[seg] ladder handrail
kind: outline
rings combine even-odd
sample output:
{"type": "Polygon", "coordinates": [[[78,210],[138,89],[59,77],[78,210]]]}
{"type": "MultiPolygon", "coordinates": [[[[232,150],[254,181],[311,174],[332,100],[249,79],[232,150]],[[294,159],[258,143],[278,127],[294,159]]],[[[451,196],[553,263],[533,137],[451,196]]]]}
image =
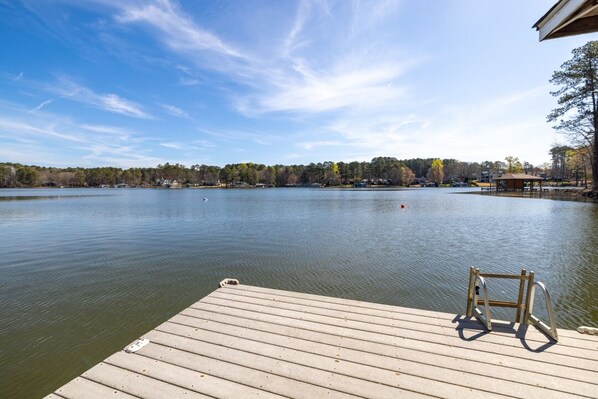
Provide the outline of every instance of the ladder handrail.
{"type": "Polygon", "coordinates": [[[558,335],[552,306],[552,302],[547,288],[543,282],[535,281],[530,289],[529,300],[526,312],[525,320],[527,324],[531,324],[556,341],[558,341],[558,335]],[[540,287],[544,295],[550,326],[540,320],[535,316],[532,313],[534,305],[535,292],[536,286],[540,287]]]}
{"type": "Polygon", "coordinates": [[[491,316],[489,301],[488,289],[487,284],[485,278],[479,275],[479,270],[477,270],[474,281],[475,289],[473,295],[473,312],[476,318],[482,322],[489,331],[492,331],[491,316]],[[481,286],[484,290],[483,301],[484,299],[484,307],[485,311],[483,315],[478,308],[478,303],[479,289],[478,282],[480,282],[481,286]]]}

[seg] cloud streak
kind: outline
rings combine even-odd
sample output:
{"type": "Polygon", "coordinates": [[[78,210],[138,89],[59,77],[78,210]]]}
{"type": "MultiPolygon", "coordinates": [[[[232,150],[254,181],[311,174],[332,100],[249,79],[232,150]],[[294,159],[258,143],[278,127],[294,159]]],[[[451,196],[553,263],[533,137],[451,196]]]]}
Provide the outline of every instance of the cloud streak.
{"type": "Polygon", "coordinates": [[[183,118],[189,118],[189,116],[186,112],[179,108],[175,106],[167,104],[159,103],[158,103],[167,113],[173,116],[183,118]]]}
{"type": "Polygon", "coordinates": [[[115,94],[108,94],[100,95],[93,93],[91,90],[87,89],[86,90],[77,92],[81,95],[76,97],[82,101],[98,107],[107,111],[133,117],[149,119],[151,117],[143,111],[139,105],[131,101],[122,98],[115,94]]]}
{"type": "MultiPolygon", "coordinates": [[[[496,152],[503,153],[505,157],[513,152],[514,143],[518,143],[516,148],[540,148],[540,154],[536,153],[529,161],[536,162],[542,157],[543,148],[548,148],[553,136],[547,133],[543,139],[545,146],[539,145],[538,139],[530,135],[529,132],[545,130],[550,133],[550,128],[544,123],[542,107],[537,105],[538,101],[546,92],[543,86],[509,94],[493,99],[487,99],[486,103],[457,104],[438,107],[438,112],[430,113],[424,117],[413,114],[398,113],[368,118],[346,114],[323,127],[318,136],[328,138],[340,136],[342,145],[353,149],[361,160],[367,160],[380,155],[394,156],[400,158],[409,158],[416,154],[423,157],[455,158],[466,161],[494,160],[496,152]],[[501,140],[488,140],[483,137],[501,137],[501,140]],[[504,119],[506,115],[509,119],[507,124],[504,119]]],[[[312,151],[331,146],[329,140],[299,142],[297,147],[312,151]]]]}
{"type": "Polygon", "coordinates": [[[11,148],[12,154],[3,159],[18,162],[25,162],[45,165],[90,166],[107,165],[124,167],[153,165],[165,162],[161,158],[151,155],[152,147],[142,144],[150,139],[146,137],[140,137],[130,129],[114,125],[100,125],[77,122],[68,117],[49,113],[31,113],[27,110],[12,103],[3,103],[0,109],[0,148],[11,148]],[[36,153],[37,157],[30,158],[30,154],[36,153]]]}
{"type": "Polygon", "coordinates": [[[174,2],[165,0],[141,6],[131,5],[127,2],[119,3],[122,12],[115,17],[116,21],[126,24],[135,23],[140,23],[148,25],[158,30],[160,40],[170,48],[176,51],[188,52],[201,51],[208,51],[232,57],[244,57],[241,53],[210,32],[200,27],[188,16],[184,14],[174,2]]]}
{"type": "Polygon", "coordinates": [[[54,84],[49,84],[43,85],[46,91],[52,92],[60,96],[61,98],[82,103],[107,112],[115,113],[131,117],[143,119],[152,119],[152,117],[143,110],[142,106],[132,101],[125,99],[114,93],[97,93],[89,88],[76,83],[64,76],[60,76],[58,82],[54,84]]]}
{"type": "Polygon", "coordinates": [[[184,145],[179,143],[169,142],[162,142],[164,143],[160,143],[160,146],[171,149],[182,150],[184,147],[184,145]]]}
{"type": "MultiPolygon", "coordinates": [[[[335,20],[335,14],[326,2],[300,1],[291,24],[278,49],[268,48],[257,55],[255,46],[252,55],[239,51],[244,45],[228,43],[217,34],[210,31],[185,14],[175,1],[161,0],[147,4],[125,3],[109,3],[119,11],[113,20],[122,25],[138,25],[147,28],[151,35],[173,53],[183,57],[187,63],[203,70],[213,70],[219,72],[223,78],[231,80],[245,88],[233,91],[231,99],[236,111],[245,116],[258,117],[264,114],[275,113],[311,115],[350,108],[357,111],[363,108],[374,108],[397,102],[403,98],[406,89],[400,84],[400,79],[407,69],[418,63],[413,59],[397,60],[397,50],[385,45],[385,52],[377,52],[373,44],[364,45],[359,37],[341,37],[345,28],[335,20]],[[330,47],[330,52],[314,54],[314,48],[322,44],[320,38],[314,42],[313,33],[306,29],[329,29],[331,36],[325,44],[330,47]],[[340,45],[352,49],[350,53],[338,49],[340,45]]],[[[368,18],[358,18],[358,13],[350,6],[346,12],[353,18],[351,31],[363,32],[377,25],[397,8],[397,3],[392,0],[379,4],[368,18]]],[[[191,67],[177,64],[174,68],[186,75],[178,80],[181,85],[193,86],[199,84],[199,79],[195,78],[191,67]]],[[[171,116],[185,117],[181,109],[164,104],[160,104],[171,116]]],[[[355,7],[365,7],[358,1],[355,7]]]]}
{"type": "Polygon", "coordinates": [[[12,135],[25,135],[29,136],[32,135],[45,137],[64,140],[74,142],[85,142],[83,138],[73,134],[64,133],[56,129],[56,124],[50,124],[47,126],[38,126],[32,123],[5,118],[0,118],[0,132],[12,135]]]}
{"type": "Polygon", "coordinates": [[[49,99],[41,103],[37,106],[29,111],[29,113],[33,113],[36,111],[40,110],[47,105],[51,104],[54,100],[53,99],[49,99]]]}
{"type": "Polygon", "coordinates": [[[308,18],[311,11],[312,5],[310,1],[305,0],[300,2],[298,8],[293,26],[285,40],[283,50],[283,56],[287,56],[299,46],[296,43],[297,36],[299,35],[303,28],[308,18]]]}
{"type": "MultiPolygon", "coordinates": [[[[300,74],[299,79],[289,82],[278,82],[278,86],[267,95],[259,96],[255,102],[258,106],[257,111],[262,113],[282,111],[310,113],[316,113],[347,108],[375,108],[399,100],[404,95],[404,90],[399,87],[392,87],[389,83],[399,78],[403,71],[400,66],[387,65],[363,69],[340,70],[319,74],[311,70],[304,64],[298,64],[295,68],[300,74]]],[[[255,104],[241,106],[241,111],[247,112],[251,108],[255,109],[255,104]]]]}

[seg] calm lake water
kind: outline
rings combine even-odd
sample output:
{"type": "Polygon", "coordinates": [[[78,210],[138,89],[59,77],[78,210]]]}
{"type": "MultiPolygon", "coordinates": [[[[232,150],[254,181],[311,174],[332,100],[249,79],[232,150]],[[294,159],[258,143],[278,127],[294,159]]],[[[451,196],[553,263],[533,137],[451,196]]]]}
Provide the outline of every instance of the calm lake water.
{"type": "MultiPolygon", "coordinates": [[[[193,190],[89,189],[83,190],[57,189],[49,190],[2,190],[0,196],[0,398],[37,398],[52,391],[215,289],[221,278],[234,277],[247,284],[464,314],[469,266],[478,266],[484,271],[515,273],[522,267],[536,271],[537,279],[547,284],[555,306],[558,327],[567,328],[598,323],[598,205],[589,203],[468,195],[466,189],[348,190],[320,189],[193,190]]],[[[517,290],[514,283],[490,281],[491,293],[499,299],[515,299],[517,290]]],[[[512,314],[505,310],[494,317],[511,318],[512,314]]]]}

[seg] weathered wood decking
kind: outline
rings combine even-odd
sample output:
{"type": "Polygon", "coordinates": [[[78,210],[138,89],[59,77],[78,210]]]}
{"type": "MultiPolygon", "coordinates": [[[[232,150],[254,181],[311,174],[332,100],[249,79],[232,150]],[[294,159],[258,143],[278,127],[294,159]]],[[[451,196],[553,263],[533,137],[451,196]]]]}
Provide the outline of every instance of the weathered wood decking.
{"type": "Polygon", "coordinates": [[[46,398],[254,398],[418,398],[429,397],[452,398],[598,398],[598,337],[585,335],[569,330],[559,330],[559,343],[555,344],[532,327],[495,322],[493,332],[487,334],[479,322],[456,315],[241,285],[220,288],[144,336],[152,342],[135,353],[118,352],[51,394],[46,398]]]}

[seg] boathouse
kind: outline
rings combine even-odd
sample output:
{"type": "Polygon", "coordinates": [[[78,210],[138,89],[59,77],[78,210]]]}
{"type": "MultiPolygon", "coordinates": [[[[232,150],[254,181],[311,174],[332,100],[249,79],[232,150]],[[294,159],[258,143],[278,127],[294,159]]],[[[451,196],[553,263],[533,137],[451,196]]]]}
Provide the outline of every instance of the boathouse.
{"type": "Polygon", "coordinates": [[[496,182],[496,191],[524,191],[526,187],[524,184],[529,183],[529,189],[533,190],[534,182],[539,182],[540,190],[542,189],[542,178],[537,176],[530,175],[522,173],[506,173],[492,179],[496,182]]]}

